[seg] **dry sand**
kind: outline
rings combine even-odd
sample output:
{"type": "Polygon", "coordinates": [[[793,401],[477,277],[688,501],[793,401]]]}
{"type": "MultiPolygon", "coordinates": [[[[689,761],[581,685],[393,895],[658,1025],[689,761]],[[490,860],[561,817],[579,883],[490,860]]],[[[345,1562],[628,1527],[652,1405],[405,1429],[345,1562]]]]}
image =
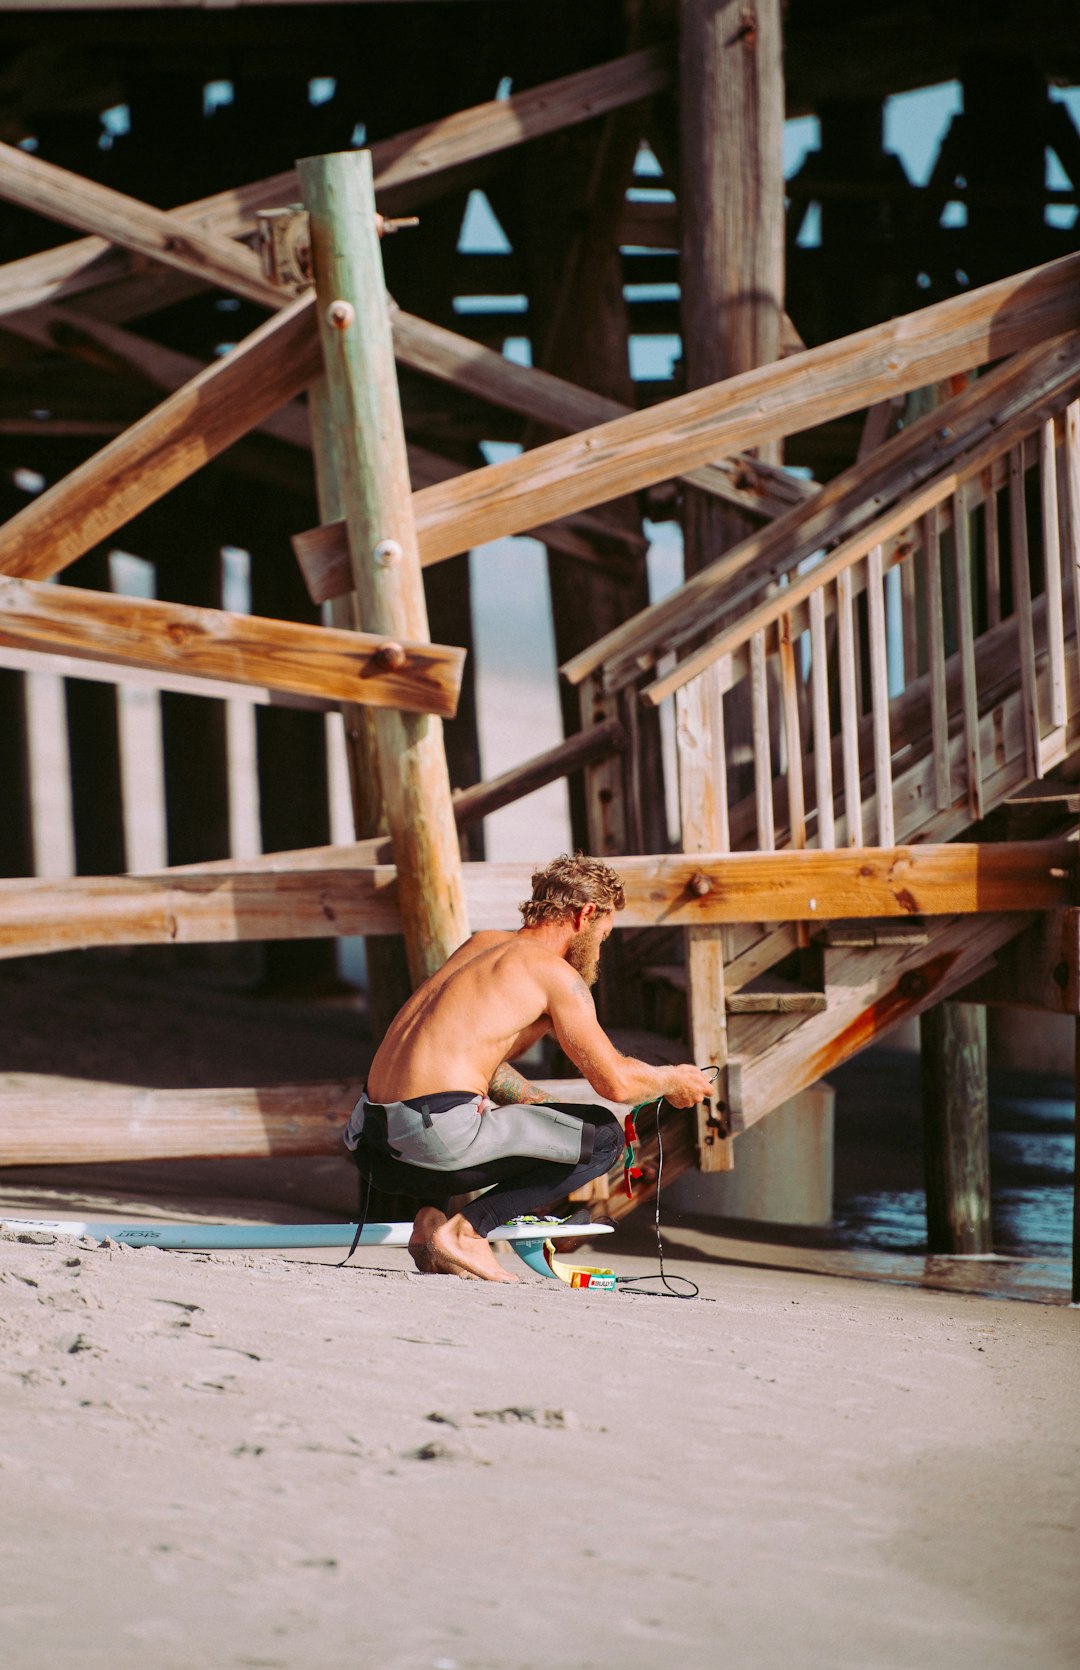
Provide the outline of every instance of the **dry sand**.
{"type": "MultiPolygon", "coordinates": [[[[404,1253],[368,1249],[355,1268],[334,1269],[333,1256],[200,1255],[6,1238],[0,1244],[2,1350],[0,1658],[5,1670],[230,1670],[241,1665],[310,1670],[498,1670],[739,1666],[754,1670],[1072,1669],[1080,1653],[1080,1595],[1076,1559],[1078,1312],[687,1259],[675,1265],[703,1284],[699,1302],[578,1292],[530,1275],[517,1289],[414,1275],[404,1253]]],[[[617,1236],[597,1245],[623,1275],[644,1272],[655,1261],[619,1251],[617,1236]]]]}

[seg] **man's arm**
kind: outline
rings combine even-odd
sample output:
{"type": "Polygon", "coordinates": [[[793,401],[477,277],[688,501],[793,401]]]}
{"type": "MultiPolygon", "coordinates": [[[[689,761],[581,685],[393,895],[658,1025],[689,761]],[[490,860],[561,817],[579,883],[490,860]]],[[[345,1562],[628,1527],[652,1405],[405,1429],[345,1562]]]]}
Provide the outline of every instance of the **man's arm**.
{"type": "Polygon", "coordinates": [[[600,1026],[589,987],[568,965],[564,971],[553,971],[549,1011],[558,1043],[598,1093],[610,1100],[629,1105],[663,1097],[676,1107],[690,1107],[705,1100],[713,1088],[710,1080],[693,1064],[653,1066],[619,1052],[600,1026]]]}
{"type": "Polygon", "coordinates": [[[513,1068],[506,1060],[497,1067],[488,1084],[488,1092],[493,1102],[500,1105],[515,1103],[540,1104],[549,1102],[552,1098],[538,1087],[532,1084],[513,1068]]]}

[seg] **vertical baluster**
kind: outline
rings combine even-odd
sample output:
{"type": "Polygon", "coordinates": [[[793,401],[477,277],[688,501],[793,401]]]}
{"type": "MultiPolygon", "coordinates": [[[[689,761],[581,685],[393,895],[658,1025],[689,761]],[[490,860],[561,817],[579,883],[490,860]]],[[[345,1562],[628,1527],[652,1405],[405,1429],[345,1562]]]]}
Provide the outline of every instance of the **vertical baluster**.
{"type": "MultiPolygon", "coordinates": [[[[1040,478],[1046,606],[1047,643],[1050,677],[1050,723],[1056,732],[1066,725],[1068,716],[1064,627],[1064,605],[1056,463],[1055,424],[1052,416],[1043,423],[1040,441],[1040,478]]],[[[1063,733],[1052,740],[1059,748],[1064,745],[1065,738],[1063,733]]]]}
{"type": "Polygon", "coordinates": [[[878,846],[891,848],[895,841],[891,770],[891,754],[887,657],[883,583],[882,548],[876,544],[867,555],[867,600],[875,781],[878,811],[878,846]]]}
{"type": "Polygon", "coordinates": [[[730,851],[723,703],[724,673],[730,664],[728,659],[714,664],[675,692],[677,747],[684,851],[730,851]],[[700,837],[707,832],[708,845],[701,844],[700,837]],[[698,838],[698,844],[688,843],[688,835],[698,838]]]}
{"type": "Polygon", "coordinates": [[[1080,656],[1080,400],[1070,404],[1065,413],[1064,476],[1065,488],[1061,520],[1065,561],[1065,572],[1071,582],[1076,633],[1076,651],[1080,656]]]}
{"type": "Polygon", "coordinates": [[[1030,580],[1024,477],[1024,452],[1022,445],[1011,450],[1009,480],[1011,551],[1014,616],[1018,630],[1026,767],[1029,777],[1041,777],[1040,736],[1030,580]]]}
{"type": "Polygon", "coordinates": [[[902,542],[907,548],[901,559],[899,567],[899,588],[903,651],[904,689],[914,683],[919,674],[918,612],[917,577],[916,563],[911,549],[912,543],[911,532],[906,532],[902,537],[902,542]]]}
{"type": "Polygon", "coordinates": [[[1000,624],[1001,616],[1000,537],[996,464],[991,464],[983,474],[984,508],[984,538],[985,574],[988,629],[1000,624]]]}
{"type": "Polygon", "coordinates": [[[928,650],[932,739],[935,779],[935,799],[938,810],[948,808],[952,799],[945,651],[939,524],[938,512],[935,506],[922,517],[922,532],[926,571],[928,650]]]}
{"type": "Polygon", "coordinates": [[[798,692],[790,616],[784,615],[778,623],[778,643],[785,742],[786,746],[790,846],[803,849],[806,845],[805,804],[798,692]]]}
{"type": "Polygon", "coordinates": [[[822,849],[833,850],[836,844],[833,798],[832,767],[827,658],[827,641],[823,588],[812,592],[809,600],[811,652],[812,707],[815,775],[819,844],[822,849]]]}
{"type": "Polygon", "coordinates": [[[847,839],[848,846],[861,847],[864,840],[862,817],[861,790],[858,741],[859,713],[856,673],[852,582],[850,569],[845,569],[837,575],[838,653],[839,667],[839,697],[847,839]]]}
{"type": "Polygon", "coordinates": [[[750,644],[753,748],[758,845],[759,851],[774,851],[775,843],[772,792],[772,771],[769,729],[768,694],[765,634],[764,629],[752,634],[750,644]]]}
{"type": "Polygon", "coordinates": [[[952,500],[954,564],[961,677],[962,703],[968,807],[973,821],[983,817],[982,777],[979,737],[978,697],[974,645],[970,527],[965,493],[961,486],[952,500]]]}

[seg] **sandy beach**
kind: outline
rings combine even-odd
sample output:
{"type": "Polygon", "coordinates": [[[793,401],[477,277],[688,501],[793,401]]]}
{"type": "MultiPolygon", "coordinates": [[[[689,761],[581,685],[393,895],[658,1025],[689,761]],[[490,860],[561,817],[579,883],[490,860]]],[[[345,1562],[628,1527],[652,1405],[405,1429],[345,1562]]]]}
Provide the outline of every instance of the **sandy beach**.
{"type": "MultiPolygon", "coordinates": [[[[0,1631],[6,1670],[239,1667],[406,1670],[504,1670],[739,1666],[917,1670],[1073,1666],[1080,1646],[1080,1594],[1076,1582],[1078,1316],[1075,1311],[684,1259],[669,1266],[702,1284],[698,1301],[573,1291],[531,1275],[516,1289],[413,1274],[406,1253],[370,1249],[343,1271],[330,1255],[183,1254],[5,1235],[0,1250],[4,1342],[0,1455],[4,1517],[0,1631]]],[[[621,1275],[655,1268],[646,1239],[621,1252],[616,1235],[603,1246],[621,1275]]]]}

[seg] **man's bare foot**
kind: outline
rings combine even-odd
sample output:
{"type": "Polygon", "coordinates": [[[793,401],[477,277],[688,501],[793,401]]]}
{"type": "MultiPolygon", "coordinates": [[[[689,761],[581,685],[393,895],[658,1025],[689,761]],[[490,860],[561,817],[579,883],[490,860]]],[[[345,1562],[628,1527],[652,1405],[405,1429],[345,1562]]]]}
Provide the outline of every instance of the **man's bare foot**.
{"type": "Polygon", "coordinates": [[[438,1274],[429,1250],[429,1244],[436,1230],[447,1222],[446,1214],[439,1209],[431,1206],[423,1206],[416,1213],[412,1232],[409,1239],[408,1248],[418,1271],[425,1274],[438,1274]]]}
{"type": "Polygon", "coordinates": [[[520,1279],[503,1269],[486,1239],[477,1233],[461,1214],[456,1214],[434,1230],[427,1248],[434,1272],[507,1283],[516,1283],[520,1279]]]}

